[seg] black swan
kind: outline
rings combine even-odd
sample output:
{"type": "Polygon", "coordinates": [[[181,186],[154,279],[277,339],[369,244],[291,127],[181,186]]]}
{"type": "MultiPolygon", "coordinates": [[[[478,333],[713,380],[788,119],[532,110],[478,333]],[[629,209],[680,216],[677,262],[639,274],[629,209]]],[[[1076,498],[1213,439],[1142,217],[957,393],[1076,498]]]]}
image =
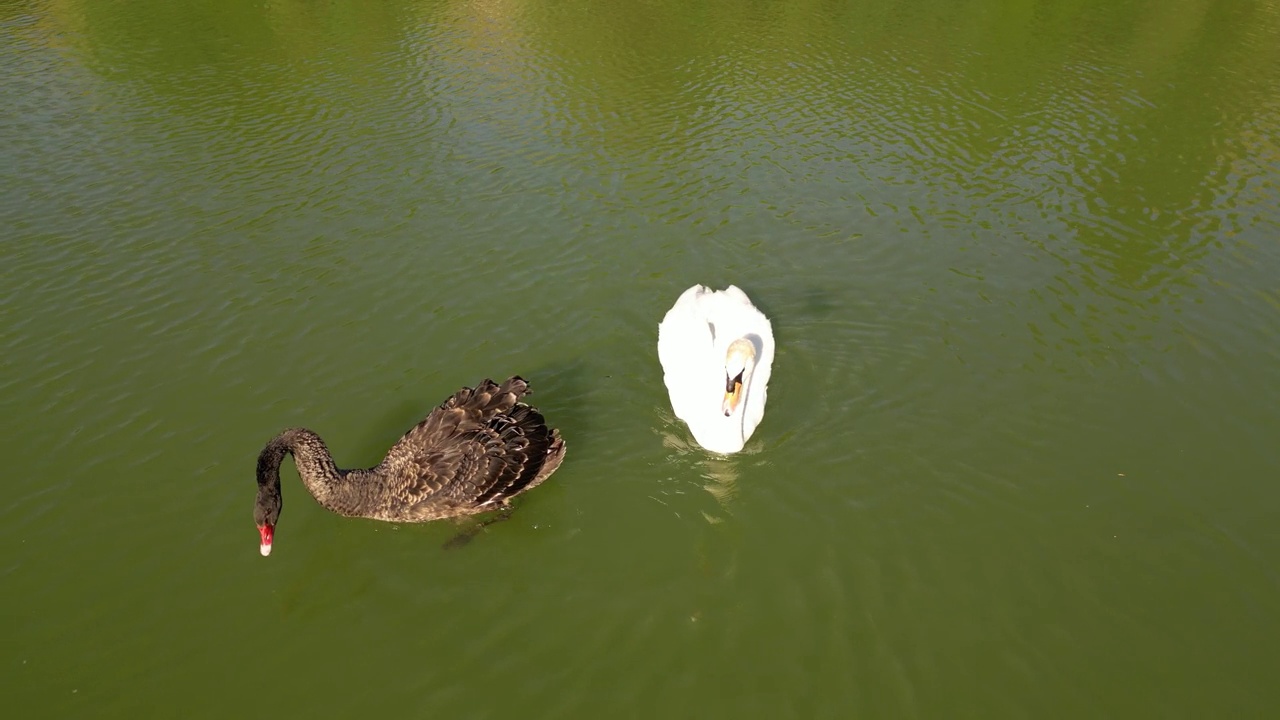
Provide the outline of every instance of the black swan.
{"type": "Polygon", "coordinates": [[[267,443],[257,459],[258,488],[254,513],[261,539],[260,554],[269,555],[282,504],[279,469],[286,452],[292,454],[302,482],[321,505],[340,515],[396,522],[422,522],[510,508],[509,499],[540,484],[556,470],[563,460],[565,445],[557,430],[548,427],[540,412],[519,400],[530,391],[525,380],[515,375],[499,385],[487,378],[474,389],[463,387],[409,431],[389,451],[381,463],[370,469],[339,469],[319,435],[305,428],[287,428],[267,443]]]}

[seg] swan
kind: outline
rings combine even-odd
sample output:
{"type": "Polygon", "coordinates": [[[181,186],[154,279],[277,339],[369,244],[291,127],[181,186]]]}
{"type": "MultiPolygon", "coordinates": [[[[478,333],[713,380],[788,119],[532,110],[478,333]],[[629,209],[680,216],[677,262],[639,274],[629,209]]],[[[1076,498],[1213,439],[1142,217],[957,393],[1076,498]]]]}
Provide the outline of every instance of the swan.
{"type": "Polygon", "coordinates": [[[282,505],[279,469],[285,454],[292,454],[302,483],[322,506],[340,515],[396,522],[421,522],[509,508],[510,499],[540,484],[556,470],[563,460],[565,445],[556,429],[548,428],[540,412],[519,400],[530,391],[525,380],[514,375],[499,386],[488,378],[474,388],[462,388],[435,409],[391,447],[380,464],[370,469],[339,470],[321,437],[307,428],[289,428],[268,441],[257,459],[257,493],[254,514],[260,535],[260,553],[269,556],[282,505]]]}
{"type": "Polygon", "coordinates": [[[699,284],[687,289],[666,314],[659,326],[658,353],[673,411],[690,429],[696,441],[707,450],[725,455],[740,451],[763,417],[774,349],[774,341],[770,321],[752,303],[742,290],[732,285],[722,291],[714,291],[699,284]]]}

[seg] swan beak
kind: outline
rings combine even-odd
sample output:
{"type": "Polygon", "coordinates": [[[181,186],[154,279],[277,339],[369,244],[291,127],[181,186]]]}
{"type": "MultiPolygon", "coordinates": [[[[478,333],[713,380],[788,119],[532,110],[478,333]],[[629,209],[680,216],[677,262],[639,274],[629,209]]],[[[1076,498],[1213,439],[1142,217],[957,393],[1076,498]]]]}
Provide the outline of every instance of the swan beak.
{"type": "Polygon", "coordinates": [[[271,553],[274,527],[270,525],[264,525],[258,527],[261,539],[260,550],[261,555],[265,557],[271,553]]]}
{"type": "Polygon", "coordinates": [[[738,381],[734,381],[732,390],[725,393],[722,408],[725,416],[728,417],[735,411],[741,397],[742,382],[738,381]]]}

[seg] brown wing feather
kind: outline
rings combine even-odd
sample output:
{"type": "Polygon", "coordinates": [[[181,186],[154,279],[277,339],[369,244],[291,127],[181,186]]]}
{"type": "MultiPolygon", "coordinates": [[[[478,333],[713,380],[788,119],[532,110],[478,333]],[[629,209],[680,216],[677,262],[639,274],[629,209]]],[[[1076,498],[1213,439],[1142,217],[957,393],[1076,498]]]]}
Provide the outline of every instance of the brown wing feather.
{"type": "Polygon", "coordinates": [[[515,375],[500,386],[487,379],[473,388],[462,388],[400,439],[375,471],[382,476],[384,490],[390,493],[385,513],[410,521],[482,512],[506,504],[508,499],[541,483],[560,465],[565,447],[557,431],[547,428],[543,416],[535,409],[518,401],[529,392],[527,382],[515,375]]]}
{"type": "Polygon", "coordinates": [[[477,499],[481,504],[514,496],[537,485],[558,466],[563,452],[563,442],[556,431],[547,427],[544,419],[538,411],[526,404],[518,404],[508,416],[496,418],[489,426],[497,433],[502,445],[504,456],[509,461],[502,473],[494,477],[488,489],[477,499]]]}

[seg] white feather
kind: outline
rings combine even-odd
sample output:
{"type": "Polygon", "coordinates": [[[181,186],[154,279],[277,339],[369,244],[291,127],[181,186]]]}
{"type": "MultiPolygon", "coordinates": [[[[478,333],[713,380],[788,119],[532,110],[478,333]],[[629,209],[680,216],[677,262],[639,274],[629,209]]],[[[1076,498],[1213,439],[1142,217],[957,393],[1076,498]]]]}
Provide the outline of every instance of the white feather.
{"type": "Polygon", "coordinates": [[[688,425],[696,441],[708,450],[726,454],[740,451],[763,417],[774,350],[774,341],[770,322],[751,302],[743,291],[732,285],[722,291],[713,291],[703,285],[694,285],[682,294],[659,325],[658,355],[674,413],[688,425]],[[726,354],[731,344],[738,339],[747,339],[755,349],[754,365],[744,374],[742,399],[730,417],[724,414],[723,406],[726,384],[726,354]]]}

